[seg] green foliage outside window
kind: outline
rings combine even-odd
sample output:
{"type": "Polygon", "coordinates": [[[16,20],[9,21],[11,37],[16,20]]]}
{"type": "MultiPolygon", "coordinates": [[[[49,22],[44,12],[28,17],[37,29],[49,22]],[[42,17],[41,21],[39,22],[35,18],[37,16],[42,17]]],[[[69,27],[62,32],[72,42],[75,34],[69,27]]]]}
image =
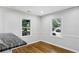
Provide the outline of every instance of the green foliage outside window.
{"type": "Polygon", "coordinates": [[[61,20],[58,18],[55,19],[54,18],[52,23],[53,27],[53,31],[57,28],[61,26],[61,20]]]}
{"type": "Polygon", "coordinates": [[[22,36],[30,35],[30,20],[24,19],[22,21],[22,36]]]}

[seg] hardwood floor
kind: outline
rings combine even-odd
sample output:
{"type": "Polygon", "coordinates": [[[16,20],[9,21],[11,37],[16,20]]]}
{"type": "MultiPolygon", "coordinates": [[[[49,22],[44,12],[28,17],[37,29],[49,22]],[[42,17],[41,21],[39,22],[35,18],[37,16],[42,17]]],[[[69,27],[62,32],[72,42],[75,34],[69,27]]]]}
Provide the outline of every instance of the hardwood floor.
{"type": "Polygon", "coordinates": [[[71,51],[67,50],[63,48],[58,47],[47,43],[45,42],[40,41],[35,43],[28,45],[23,46],[19,48],[17,48],[12,50],[13,53],[74,53],[71,51]]]}

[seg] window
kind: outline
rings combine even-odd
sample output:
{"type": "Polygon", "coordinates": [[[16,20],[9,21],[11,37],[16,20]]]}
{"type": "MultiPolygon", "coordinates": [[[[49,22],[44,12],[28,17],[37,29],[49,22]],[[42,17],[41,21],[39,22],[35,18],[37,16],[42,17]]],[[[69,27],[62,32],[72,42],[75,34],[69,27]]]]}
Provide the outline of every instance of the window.
{"type": "Polygon", "coordinates": [[[25,36],[30,35],[30,20],[24,19],[22,21],[22,36],[25,36]]]}
{"type": "Polygon", "coordinates": [[[52,33],[53,31],[52,35],[57,36],[55,35],[60,35],[61,33],[61,19],[59,18],[54,18],[52,21],[52,33]]]}

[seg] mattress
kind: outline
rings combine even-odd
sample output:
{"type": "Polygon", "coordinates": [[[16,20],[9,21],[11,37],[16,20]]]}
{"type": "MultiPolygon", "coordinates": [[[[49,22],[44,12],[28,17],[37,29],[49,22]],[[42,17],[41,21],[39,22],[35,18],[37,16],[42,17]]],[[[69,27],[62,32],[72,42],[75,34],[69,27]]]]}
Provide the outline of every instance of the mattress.
{"type": "Polygon", "coordinates": [[[11,33],[0,33],[0,52],[10,49],[21,46],[27,44],[27,43],[15,35],[11,33]]]}

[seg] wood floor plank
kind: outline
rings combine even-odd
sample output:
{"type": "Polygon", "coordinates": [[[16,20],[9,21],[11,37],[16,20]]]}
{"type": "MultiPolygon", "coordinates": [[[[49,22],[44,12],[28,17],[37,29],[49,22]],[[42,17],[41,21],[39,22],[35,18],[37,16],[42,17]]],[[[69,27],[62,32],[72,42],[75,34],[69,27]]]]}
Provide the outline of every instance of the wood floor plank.
{"type": "Polygon", "coordinates": [[[50,51],[55,52],[55,51],[51,49],[51,48],[46,45],[40,44],[36,45],[34,44],[33,46],[45,53],[50,52],[50,51]]]}
{"type": "Polygon", "coordinates": [[[13,53],[74,53],[72,51],[62,48],[55,46],[45,42],[40,41],[29,45],[28,45],[18,48],[12,50],[13,53]]]}

